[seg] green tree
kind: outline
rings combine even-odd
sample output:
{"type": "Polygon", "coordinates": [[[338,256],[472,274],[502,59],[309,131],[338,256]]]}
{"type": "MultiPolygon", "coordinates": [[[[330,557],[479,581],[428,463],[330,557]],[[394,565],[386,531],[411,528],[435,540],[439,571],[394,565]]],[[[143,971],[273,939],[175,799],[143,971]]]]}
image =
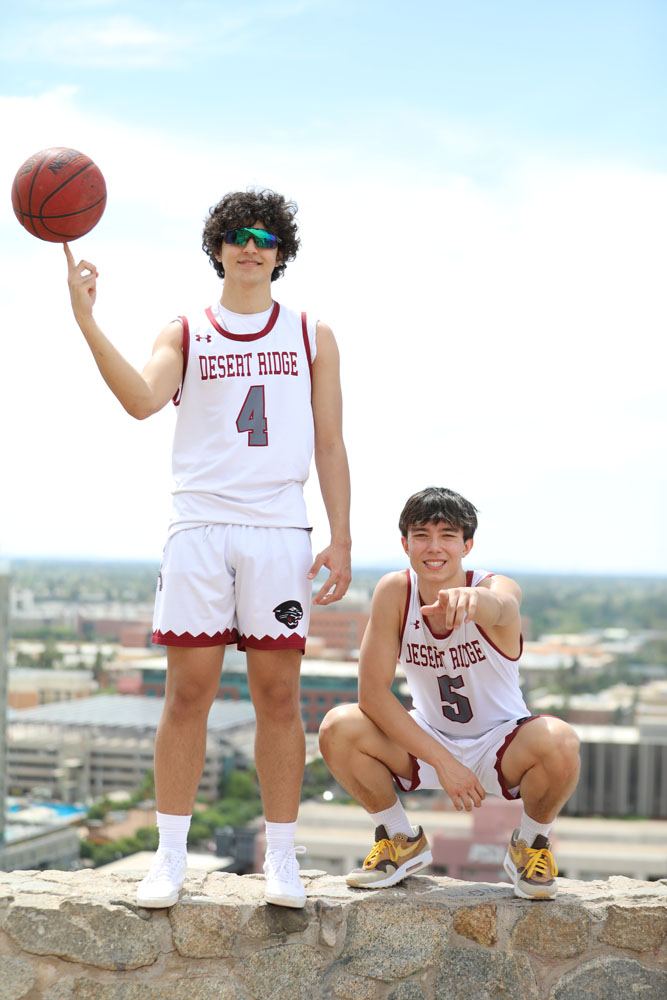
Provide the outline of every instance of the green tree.
{"type": "Polygon", "coordinates": [[[51,669],[61,664],[63,659],[63,654],[56,649],[56,640],[52,637],[48,637],[45,642],[44,648],[40,653],[37,660],[37,666],[51,669]]]}

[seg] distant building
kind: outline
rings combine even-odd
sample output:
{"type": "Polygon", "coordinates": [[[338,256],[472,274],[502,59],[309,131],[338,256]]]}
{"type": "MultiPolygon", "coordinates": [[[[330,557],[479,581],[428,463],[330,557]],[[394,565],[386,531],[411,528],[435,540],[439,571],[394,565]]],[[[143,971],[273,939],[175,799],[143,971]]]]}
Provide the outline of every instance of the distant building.
{"type": "MultiPolygon", "coordinates": [[[[153,768],[154,739],[162,708],[162,699],[116,695],[99,695],[94,697],[42,706],[13,713],[8,729],[7,766],[10,787],[15,794],[38,794],[65,802],[88,801],[118,791],[130,793],[139,787],[147,771],[153,768]]],[[[210,800],[216,800],[223,777],[232,769],[252,759],[255,723],[252,704],[217,701],[212,707],[208,722],[206,760],[199,793],[210,800]]]]}
{"type": "Polygon", "coordinates": [[[660,680],[650,681],[639,689],[639,696],[636,708],[635,721],[639,728],[643,740],[659,740],[667,743],[667,680],[660,680]]]}
{"type": "Polygon", "coordinates": [[[76,867],[80,853],[80,840],[77,829],[66,819],[54,818],[50,821],[11,822],[6,825],[5,840],[0,861],[0,869],[4,871],[60,869],[70,870],[76,867]]]}
{"type": "Polygon", "coordinates": [[[128,608],[123,607],[118,615],[112,617],[90,614],[79,614],[77,621],[77,633],[83,637],[94,637],[117,642],[124,647],[134,647],[151,646],[152,636],[152,615],[140,614],[135,618],[129,616],[128,608]]]}
{"type": "Polygon", "coordinates": [[[0,561],[0,869],[4,863],[6,782],[6,735],[7,701],[8,647],[9,613],[9,566],[5,561],[0,561]]]}
{"type": "MultiPolygon", "coordinates": [[[[326,713],[337,705],[358,701],[358,663],[354,661],[341,661],[304,657],[301,665],[300,680],[301,712],[306,732],[316,733],[326,713]]],[[[225,659],[217,695],[218,699],[244,702],[250,700],[245,653],[241,653],[234,647],[229,647],[225,654],[225,659]]],[[[165,656],[134,660],[127,667],[141,676],[141,691],[144,695],[163,697],[166,680],[167,660],[165,656]]],[[[392,689],[403,703],[407,703],[404,674],[399,667],[392,689]]]]}
{"type": "Polygon", "coordinates": [[[21,709],[84,697],[89,697],[97,692],[98,687],[91,670],[33,668],[29,667],[14,667],[9,672],[7,701],[10,709],[21,709]]]}
{"type": "Polygon", "coordinates": [[[101,638],[116,641],[125,646],[150,644],[152,628],[152,604],[124,601],[107,601],[102,594],[96,595],[88,594],[85,600],[69,600],[62,598],[38,599],[29,588],[12,588],[10,610],[10,618],[16,630],[25,631],[47,628],[62,628],[70,630],[84,639],[101,638]]]}
{"type": "Polygon", "coordinates": [[[563,814],[575,816],[625,817],[635,816],[659,819],[667,818],[667,736],[645,735],[638,726],[617,726],[574,725],[580,739],[581,771],[578,785],[563,810],[563,814]]]}
{"type": "Polygon", "coordinates": [[[542,636],[539,641],[525,641],[519,668],[522,680],[531,688],[550,683],[563,674],[578,672],[594,676],[612,663],[616,657],[610,651],[609,645],[602,642],[602,632],[542,636]]]}
{"type": "Polygon", "coordinates": [[[554,693],[534,696],[529,699],[531,710],[536,713],[549,713],[565,719],[571,724],[590,725],[604,725],[631,724],[635,721],[634,716],[635,705],[640,695],[640,691],[637,687],[625,684],[616,684],[598,692],[567,695],[554,693]]]}
{"type": "Polygon", "coordinates": [[[326,649],[343,659],[357,659],[360,646],[370,615],[368,609],[349,608],[343,603],[340,607],[336,605],[324,608],[312,607],[308,637],[322,639],[326,649]]]}

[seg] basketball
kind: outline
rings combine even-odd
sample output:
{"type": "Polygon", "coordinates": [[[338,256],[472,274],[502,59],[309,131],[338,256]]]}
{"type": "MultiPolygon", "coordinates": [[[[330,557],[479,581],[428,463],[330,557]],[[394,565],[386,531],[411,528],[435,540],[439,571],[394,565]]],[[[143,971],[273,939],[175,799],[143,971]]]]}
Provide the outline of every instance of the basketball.
{"type": "Polygon", "coordinates": [[[97,223],[103,214],[106,203],[106,185],[101,171],[87,155],[74,149],[63,147],[53,147],[41,151],[28,158],[18,170],[12,185],[12,205],[19,222],[34,236],[49,242],[68,242],[87,234],[97,223]]]}

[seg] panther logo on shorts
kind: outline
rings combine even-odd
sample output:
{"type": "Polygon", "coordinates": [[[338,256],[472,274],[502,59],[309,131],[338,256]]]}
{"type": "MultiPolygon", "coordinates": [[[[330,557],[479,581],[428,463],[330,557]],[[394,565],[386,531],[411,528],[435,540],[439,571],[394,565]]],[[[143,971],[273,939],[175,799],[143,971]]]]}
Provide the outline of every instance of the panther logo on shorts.
{"type": "Polygon", "coordinates": [[[303,616],[303,609],[301,604],[295,600],[287,600],[275,607],[273,611],[277,620],[284,624],[290,629],[295,629],[303,616]]]}

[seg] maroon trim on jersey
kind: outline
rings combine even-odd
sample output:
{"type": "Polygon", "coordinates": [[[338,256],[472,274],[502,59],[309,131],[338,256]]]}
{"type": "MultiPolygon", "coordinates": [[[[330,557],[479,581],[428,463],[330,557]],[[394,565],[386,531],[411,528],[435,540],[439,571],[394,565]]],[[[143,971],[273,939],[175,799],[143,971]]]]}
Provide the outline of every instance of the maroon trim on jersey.
{"type": "Polygon", "coordinates": [[[152,643],[160,645],[183,647],[209,647],[230,644],[238,641],[238,633],[235,629],[209,635],[203,632],[195,636],[188,632],[177,634],[172,631],[162,632],[158,630],[153,631],[152,638],[152,643]]]}
{"type": "Polygon", "coordinates": [[[253,334],[235,334],[222,327],[215,318],[211,307],[208,307],[205,311],[207,317],[212,326],[225,338],[241,342],[250,342],[260,339],[268,334],[274,327],[280,311],[280,304],[275,302],[267,324],[263,330],[253,334]]]}
{"type": "Polygon", "coordinates": [[[295,634],[287,636],[270,637],[266,635],[261,638],[258,638],[252,635],[247,636],[243,635],[238,640],[237,647],[241,652],[247,648],[263,650],[267,649],[276,650],[289,650],[294,649],[304,652],[306,644],[306,637],[295,634]]]}
{"type": "Polygon", "coordinates": [[[498,653],[506,659],[512,662],[515,662],[519,660],[523,651],[523,635],[520,633],[520,649],[519,654],[515,657],[511,657],[497,646],[490,638],[484,630],[479,624],[475,623],[477,629],[488,644],[498,653]]]}
{"type": "Polygon", "coordinates": [[[421,780],[418,773],[420,769],[418,760],[414,755],[409,754],[412,764],[412,772],[409,779],[404,778],[391,772],[394,781],[402,791],[409,792],[414,790],[419,787],[421,780]]]}
{"type": "Polygon", "coordinates": [[[181,379],[179,386],[172,400],[175,406],[180,405],[181,398],[188,364],[190,343],[190,333],[188,319],[184,316],[179,316],[178,318],[182,324],[183,330],[182,348],[183,358],[183,367],[181,379]]]}
{"type": "Polygon", "coordinates": [[[496,762],[494,766],[496,771],[499,784],[502,791],[503,797],[509,800],[515,800],[520,798],[520,793],[512,794],[509,790],[504,778],[501,767],[504,754],[522,726],[529,722],[542,717],[539,715],[526,717],[518,721],[516,727],[506,737],[502,745],[497,752],[496,757],[496,762]]]}
{"type": "Polygon", "coordinates": [[[411,599],[411,591],[412,587],[410,570],[406,568],[405,573],[407,581],[407,589],[406,598],[403,615],[403,619],[400,633],[399,646],[399,650],[402,648],[403,640],[408,617],[411,599]]]}
{"type": "Polygon", "coordinates": [[[307,358],[311,379],[312,381],[312,357],[307,328],[307,321],[306,312],[301,312],[302,330],[305,350],[307,358]]]}
{"type": "MultiPolygon", "coordinates": [[[[424,621],[433,637],[439,639],[447,639],[452,635],[453,629],[443,634],[437,633],[432,627],[427,616],[423,616],[424,621]]],[[[466,578],[465,587],[473,587],[474,570],[467,570],[465,574],[466,578]]],[[[478,586],[482,581],[493,577],[494,573],[488,573],[474,586],[478,586]]],[[[420,594],[419,594],[420,605],[425,604],[420,594]]],[[[502,652],[492,643],[491,644],[498,652],[502,652]]],[[[473,622],[480,631],[481,631],[480,626],[473,622]]],[[[487,636],[483,636],[489,641],[487,636]]]]}
{"type": "MultiPolygon", "coordinates": [[[[431,625],[428,616],[422,615],[424,623],[433,637],[437,639],[445,639],[452,635],[454,630],[451,629],[443,634],[437,633],[431,625]]],[[[425,605],[426,603],[418,591],[418,596],[420,607],[425,605]]]]}

